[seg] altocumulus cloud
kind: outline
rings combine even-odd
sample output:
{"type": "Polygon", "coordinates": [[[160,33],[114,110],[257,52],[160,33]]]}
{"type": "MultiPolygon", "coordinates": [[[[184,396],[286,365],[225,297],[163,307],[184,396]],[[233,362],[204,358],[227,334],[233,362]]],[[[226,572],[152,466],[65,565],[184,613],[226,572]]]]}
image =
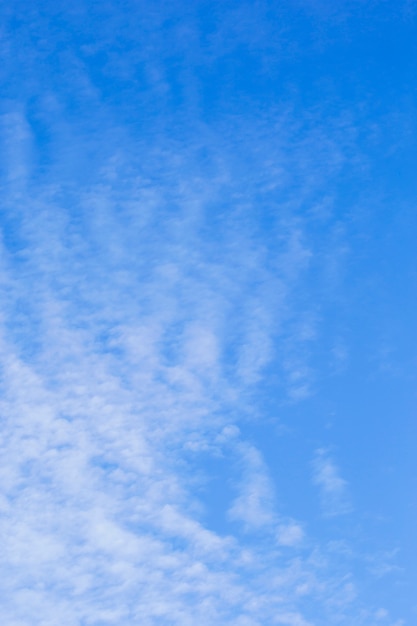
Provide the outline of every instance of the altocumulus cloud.
{"type": "MultiPolygon", "coordinates": [[[[20,17],[3,42],[11,82],[10,97],[2,103],[1,315],[1,534],[2,538],[1,581],[2,621],[9,626],[146,626],[179,625],[289,626],[393,624],[386,609],[367,608],[358,597],[352,572],[309,532],[308,524],[283,510],[272,471],[260,447],[244,428],[259,413],[258,392],[272,370],[284,402],[292,403],[311,394],[315,380],[308,360],[320,315],[308,301],[308,276],[313,261],[318,275],[329,254],[336,260],[344,253],[338,241],[324,252],[313,235],[315,220],[328,220],[323,204],[351,152],[355,126],[345,120],[298,119],[290,104],[264,115],[225,115],[211,124],[196,116],[187,133],[179,132],[165,108],[157,120],[152,117],[155,103],[187,98],[196,106],[195,72],[201,62],[211,66],[228,53],[228,37],[209,37],[204,55],[192,37],[193,20],[164,33],[165,21],[149,10],[132,38],[128,16],[105,3],[84,20],[84,7],[77,3],[67,13],[34,10],[20,17]],[[222,466],[222,505],[205,501],[204,492],[216,463],[222,466]],[[175,77],[189,80],[188,89],[169,95],[175,77]],[[135,118],[130,107],[139,97],[146,121],[135,118]],[[138,69],[142,67],[144,91],[132,92],[138,69]],[[187,61],[180,70],[170,52],[187,61]],[[22,77],[16,92],[13,76],[18,69],[22,77]],[[35,47],[31,33],[40,33],[35,47]],[[188,49],[189,34],[196,47],[188,49]]],[[[328,453],[318,449],[312,470],[328,514],[347,513],[346,485],[328,453]]],[[[233,33],[231,46],[260,44],[264,15],[254,36],[250,8],[225,19],[225,29],[233,33]]]]}
{"type": "MultiPolygon", "coordinates": [[[[224,220],[218,240],[206,241],[203,230],[212,227],[208,206],[231,185],[211,183],[209,192],[201,181],[183,177],[181,158],[166,157],[167,174],[154,183],[133,178],[119,183],[117,170],[100,176],[101,182],[73,193],[71,209],[63,204],[61,189],[29,185],[19,202],[12,190],[7,201],[14,212],[13,234],[3,239],[2,285],[7,305],[3,317],[2,535],[9,537],[4,549],[4,618],[10,626],[61,623],[69,626],[81,624],[279,624],[309,626],[310,603],[342,620],[353,598],[344,592],[345,579],[330,563],[325,567],[298,522],[279,516],[272,481],[259,449],[243,439],[235,422],[251,398],[251,389],[274,354],[275,330],[290,313],[291,293],[305,268],[304,247],[293,248],[293,228],[300,235],[301,224],[285,220],[274,273],[266,267],[264,246],[242,226],[242,211],[224,220]],[[199,502],[198,475],[206,471],[198,455],[222,455],[233,467],[235,494],[229,502],[229,525],[221,532],[208,528],[199,502]],[[336,607],[327,601],[340,585],[343,599],[336,607]]],[[[343,482],[320,453],[316,460],[316,479],[330,500],[339,502],[343,482]]]]}

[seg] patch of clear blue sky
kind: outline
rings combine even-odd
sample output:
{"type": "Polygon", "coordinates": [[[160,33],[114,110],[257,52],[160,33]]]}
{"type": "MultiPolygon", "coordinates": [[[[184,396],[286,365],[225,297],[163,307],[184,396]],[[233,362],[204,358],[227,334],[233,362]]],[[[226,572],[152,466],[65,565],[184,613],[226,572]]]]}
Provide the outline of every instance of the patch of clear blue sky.
{"type": "MultiPolygon", "coordinates": [[[[65,267],[71,276],[71,263],[85,263],[94,284],[109,277],[109,298],[117,298],[124,286],[110,284],[113,270],[133,272],[137,286],[158,263],[159,250],[187,268],[190,284],[198,284],[208,267],[223,268],[227,289],[233,290],[233,255],[242,241],[252,245],[262,269],[249,269],[244,287],[275,311],[276,276],[285,283],[288,298],[280,310],[279,329],[270,318],[266,323],[274,349],[255,382],[248,382],[248,413],[225,406],[247,440],[260,449],[277,492],[278,507],[283,515],[302,521],[308,533],[324,545],[347,542],[353,555],[334,558],[352,560],[362,603],[384,607],[411,626],[417,617],[413,588],[417,582],[415,523],[416,519],[415,332],[416,278],[416,2],[377,1],[193,2],[76,2],[16,2],[2,8],[3,38],[0,109],[4,127],[0,165],[5,201],[0,211],[4,245],[12,258],[10,271],[15,277],[35,246],[28,211],[20,205],[19,187],[52,189],[53,201],[64,208],[66,224],[54,223],[67,254],[65,267]],[[312,480],[312,462],[319,448],[335,461],[349,487],[350,513],[326,515],[312,480]],[[131,253],[136,244],[129,232],[131,214],[124,207],[136,176],[161,193],[150,240],[140,240],[141,259],[131,253]],[[112,221],[94,221],[88,210],[88,189],[101,183],[111,189],[112,221]],[[196,202],[200,188],[207,208],[199,223],[172,223],[182,215],[180,190],[190,182],[196,202]],[[290,234],[298,228],[310,261],[295,271],[288,251],[290,234]],[[104,252],[119,227],[129,251],[104,252]],[[204,265],[187,264],[187,250],[192,251],[196,232],[204,265]],[[29,130],[7,135],[13,115],[21,115],[29,130]],[[217,191],[210,197],[210,177],[217,191]],[[166,238],[172,238],[169,251],[164,250],[166,238]],[[281,263],[290,265],[283,277],[281,263]]],[[[195,491],[203,502],[201,518],[219,534],[235,531],[227,511],[238,470],[215,456],[206,461],[203,454],[194,470],[208,476],[195,491]]],[[[43,310],[22,295],[8,313],[5,329],[29,363],[40,350],[37,332],[43,310]]],[[[95,312],[105,296],[90,294],[86,285],[55,276],[56,288],[64,290],[70,310],[95,312]]],[[[229,314],[238,318],[225,349],[225,370],[232,379],[244,325],[233,305],[229,314]]],[[[181,312],[165,343],[165,359],[175,359],[174,330],[184,328],[187,316],[181,312]]],[[[112,319],[93,328],[103,345],[111,335],[112,319]]],[[[135,313],[153,313],[137,306],[129,293],[122,296],[135,313]]],[[[323,623],[317,613],[312,623],[323,623]]]]}

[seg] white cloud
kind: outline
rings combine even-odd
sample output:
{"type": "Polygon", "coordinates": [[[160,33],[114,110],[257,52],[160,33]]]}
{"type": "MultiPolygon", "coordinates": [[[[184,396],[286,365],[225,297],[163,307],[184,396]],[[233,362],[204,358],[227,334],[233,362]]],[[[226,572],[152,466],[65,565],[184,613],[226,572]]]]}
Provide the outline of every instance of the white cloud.
{"type": "Polygon", "coordinates": [[[230,508],[228,514],[231,520],[242,522],[248,530],[261,528],[265,526],[270,526],[274,521],[274,491],[263,460],[258,450],[249,444],[240,443],[236,450],[239,455],[242,468],[242,481],[238,488],[239,494],[230,508]]]}
{"type": "Polygon", "coordinates": [[[291,547],[299,545],[302,541],[304,537],[304,533],[303,529],[300,524],[293,522],[284,524],[280,524],[277,531],[277,540],[280,545],[287,546],[291,547]]]}
{"type": "Polygon", "coordinates": [[[330,456],[327,450],[321,448],[316,450],[313,462],[313,483],[320,489],[321,500],[324,514],[329,516],[342,515],[350,512],[352,509],[348,493],[348,483],[340,476],[340,472],[334,461],[330,456]]]}

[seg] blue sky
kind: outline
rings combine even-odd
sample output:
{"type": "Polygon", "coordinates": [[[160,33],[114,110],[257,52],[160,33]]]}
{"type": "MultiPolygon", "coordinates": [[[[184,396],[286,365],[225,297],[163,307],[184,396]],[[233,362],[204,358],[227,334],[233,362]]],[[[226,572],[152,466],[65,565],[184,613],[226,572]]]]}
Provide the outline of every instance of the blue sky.
{"type": "Polygon", "coordinates": [[[416,2],[299,0],[243,2],[20,1],[1,8],[0,186],[1,266],[1,416],[0,495],[2,554],[0,567],[2,622],[8,626],[271,626],[412,626],[417,621],[416,514],[416,225],[416,2]]]}

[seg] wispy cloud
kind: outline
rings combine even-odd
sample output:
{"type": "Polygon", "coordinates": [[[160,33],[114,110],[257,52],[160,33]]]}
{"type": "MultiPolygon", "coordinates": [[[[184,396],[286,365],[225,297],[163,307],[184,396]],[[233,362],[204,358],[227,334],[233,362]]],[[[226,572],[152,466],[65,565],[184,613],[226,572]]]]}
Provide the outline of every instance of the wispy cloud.
{"type": "Polygon", "coordinates": [[[229,515],[232,520],[242,521],[246,529],[256,529],[270,526],[274,520],[274,493],[270,478],[260,454],[254,447],[247,444],[241,444],[239,447],[240,462],[242,466],[241,475],[241,484],[239,488],[239,494],[233,503],[229,510],[229,515]]]}
{"type": "Polygon", "coordinates": [[[352,506],[350,501],[348,485],[347,481],[341,477],[339,469],[328,451],[322,448],[316,450],[314,459],[312,464],[313,470],[313,482],[319,489],[324,514],[328,516],[333,516],[342,515],[351,512],[352,506]]]}

